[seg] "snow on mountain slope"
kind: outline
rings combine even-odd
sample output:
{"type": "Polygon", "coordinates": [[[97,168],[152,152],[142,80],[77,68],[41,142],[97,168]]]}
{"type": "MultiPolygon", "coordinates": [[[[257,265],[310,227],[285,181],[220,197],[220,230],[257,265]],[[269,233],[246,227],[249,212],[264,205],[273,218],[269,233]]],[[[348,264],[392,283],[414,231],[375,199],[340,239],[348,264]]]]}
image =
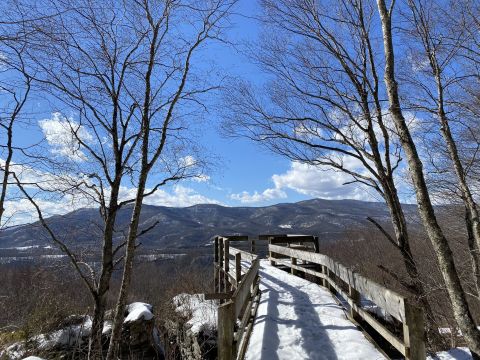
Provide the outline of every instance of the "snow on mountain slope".
{"type": "Polygon", "coordinates": [[[267,260],[262,260],[260,272],[262,293],[256,318],[246,354],[246,360],[289,360],[298,359],[324,360],[386,359],[346,317],[343,308],[338,305],[328,291],[318,285],[287,273],[270,265],[267,260]]]}

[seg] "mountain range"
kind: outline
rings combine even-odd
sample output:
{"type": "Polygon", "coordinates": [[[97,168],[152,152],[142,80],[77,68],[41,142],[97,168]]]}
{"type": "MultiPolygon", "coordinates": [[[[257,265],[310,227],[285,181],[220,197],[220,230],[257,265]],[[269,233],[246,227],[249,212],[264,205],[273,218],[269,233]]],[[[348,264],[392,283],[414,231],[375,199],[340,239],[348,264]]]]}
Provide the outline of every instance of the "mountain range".
{"type": "MultiPolygon", "coordinates": [[[[346,229],[365,227],[369,224],[365,217],[369,216],[381,222],[388,221],[389,216],[387,207],[381,203],[350,200],[335,200],[314,199],[293,203],[285,203],[262,207],[228,207],[211,204],[203,204],[180,208],[144,205],[141,215],[140,229],[145,229],[157,223],[155,227],[140,238],[143,247],[166,248],[183,248],[203,246],[209,243],[214,235],[231,235],[235,234],[254,235],[265,233],[289,233],[315,235],[319,236],[321,241],[336,240],[340,238],[346,229]]],[[[96,244],[101,240],[102,222],[97,209],[85,208],[60,216],[49,217],[48,221],[54,232],[70,245],[88,247],[96,244]]],[[[52,244],[51,240],[39,222],[5,229],[0,234],[0,248],[37,247],[44,247],[52,244]]],[[[130,219],[131,208],[125,208],[119,212],[116,223],[116,238],[120,242],[130,219]]],[[[415,212],[415,205],[405,205],[406,212],[415,212]]]]}

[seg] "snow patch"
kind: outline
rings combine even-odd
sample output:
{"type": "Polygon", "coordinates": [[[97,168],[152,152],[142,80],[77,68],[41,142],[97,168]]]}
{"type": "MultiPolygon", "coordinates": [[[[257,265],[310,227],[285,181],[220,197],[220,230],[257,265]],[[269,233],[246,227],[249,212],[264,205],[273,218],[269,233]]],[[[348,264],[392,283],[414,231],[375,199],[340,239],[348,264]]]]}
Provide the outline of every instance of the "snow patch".
{"type": "Polygon", "coordinates": [[[262,292],[256,318],[246,354],[245,360],[302,359],[353,359],[384,360],[385,358],[346,317],[343,308],[337,304],[331,294],[325,289],[304,279],[294,276],[272,266],[266,261],[262,260],[260,271],[261,282],[260,287],[262,292]]]}
{"type": "Polygon", "coordinates": [[[292,227],[292,225],[290,224],[282,224],[277,226],[280,228],[285,229],[291,229],[292,227]]]}
{"type": "Polygon", "coordinates": [[[217,306],[214,300],[205,300],[203,295],[197,294],[183,294],[178,295],[173,298],[173,302],[176,307],[176,311],[183,316],[189,318],[187,322],[193,334],[197,334],[202,331],[207,332],[214,332],[217,326],[217,306]]]}
{"type": "Polygon", "coordinates": [[[472,357],[470,351],[466,348],[456,348],[449,350],[436,353],[436,357],[428,356],[427,355],[427,360],[472,360],[472,357]]]}
{"type": "Polygon", "coordinates": [[[153,317],[153,312],[152,314],[153,309],[152,305],[145,303],[140,302],[136,302],[127,306],[127,308],[128,316],[125,318],[124,323],[127,323],[136,321],[142,319],[147,321],[152,319],[153,317]]]}

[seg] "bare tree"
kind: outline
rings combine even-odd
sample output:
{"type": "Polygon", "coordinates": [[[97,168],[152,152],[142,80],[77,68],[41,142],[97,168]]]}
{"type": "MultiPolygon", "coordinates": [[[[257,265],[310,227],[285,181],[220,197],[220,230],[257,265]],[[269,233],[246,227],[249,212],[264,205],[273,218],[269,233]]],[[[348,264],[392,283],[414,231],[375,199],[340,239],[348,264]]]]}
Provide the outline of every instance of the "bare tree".
{"type": "MultiPolygon", "coordinates": [[[[18,124],[21,119],[23,109],[27,101],[30,92],[32,79],[26,72],[22,62],[20,53],[13,53],[8,56],[17,56],[19,61],[20,67],[11,66],[10,60],[4,58],[0,65],[0,71],[4,80],[0,82],[0,92],[2,99],[2,108],[0,111],[0,126],[2,142],[0,145],[0,154],[2,154],[0,161],[0,172],[2,176],[0,192],[0,226],[3,226],[9,222],[4,218],[5,204],[8,198],[7,196],[8,186],[11,181],[11,167],[13,160],[14,151],[16,147],[14,141],[14,127],[18,124]]],[[[0,56],[6,57],[5,53],[0,56]]]]}
{"type": "Polygon", "coordinates": [[[392,29],[392,17],[394,13],[394,1],[388,8],[384,0],[377,0],[378,9],[381,21],[384,45],[385,61],[385,68],[384,79],[392,116],[402,146],[407,158],[410,174],[416,195],[420,217],[433,246],[452,305],[455,318],[471,351],[475,358],[479,358],[480,350],[480,333],[475,324],[456,268],[450,246],[437,220],[423,172],[423,164],[418,153],[401,106],[397,80],[395,73],[395,60],[392,29]]]}
{"type": "Polygon", "coordinates": [[[375,7],[373,3],[353,0],[319,2],[263,0],[264,16],[263,23],[267,31],[255,53],[254,57],[270,76],[271,81],[259,92],[245,82],[239,87],[236,82],[227,95],[228,107],[233,114],[231,122],[226,122],[229,132],[248,137],[265,145],[270,149],[292,160],[315,166],[330,168],[350,176],[351,180],[346,180],[346,184],[355,184],[371,189],[384,200],[388,207],[394,232],[394,237],[375,219],[368,218],[374,225],[398,251],[409,276],[407,280],[396,276],[397,270],[386,267],[381,267],[419,300],[425,310],[429,326],[429,339],[439,341],[432,310],[426,296],[427,291],[421,278],[411,249],[406,218],[399,199],[397,173],[401,168],[401,148],[390,117],[384,106],[383,91],[380,79],[378,44],[375,39],[375,7]]]}
{"type": "MultiPolygon", "coordinates": [[[[458,193],[458,197],[464,205],[466,212],[465,221],[477,295],[480,290],[480,231],[479,215],[477,206],[469,179],[468,169],[470,164],[476,160],[465,149],[466,142],[461,135],[466,132],[470,132],[473,124],[470,117],[466,115],[456,97],[463,92],[462,85],[472,76],[469,72],[469,62],[465,62],[462,58],[465,53],[462,49],[465,43],[469,43],[470,34],[466,30],[467,24],[460,25],[449,21],[450,17],[445,12],[455,12],[455,3],[450,10],[442,8],[444,4],[440,4],[434,1],[428,2],[411,0],[409,5],[408,19],[412,25],[407,31],[409,42],[419,46],[420,50],[412,49],[412,57],[417,58],[417,62],[425,62],[417,66],[416,76],[408,76],[410,81],[417,90],[418,96],[412,96],[407,100],[416,111],[424,113],[426,118],[431,117],[433,122],[437,122],[445,145],[437,141],[435,153],[430,152],[429,163],[436,179],[435,185],[449,191],[452,196],[458,193]],[[459,146],[459,140],[463,145],[459,146]]],[[[427,137],[432,141],[435,135],[431,135],[427,137]]]]}
{"type": "MultiPolygon", "coordinates": [[[[152,149],[150,145],[150,135],[156,135],[152,128],[157,117],[155,107],[155,89],[151,87],[154,82],[153,71],[161,54],[158,50],[168,29],[171,14],[175,7],[175,3],[170,4],[158,17],[147,2],[142,3],[149,25],[152,36],[149,45],[150,50],[147,69],[144,79],[144,102],[141,111],[141,161],[137,191],[126,242],[126,251],[121,285],[116,305],[109,348],[106,360],[112,360],[117,357],[118,347],[121,340],[121,333],[126,303],[131,280],[135,247],[139,226],[140,214],[144,197],[149,195],[145,188],[148,176],[153,167],[164,151],[166,144],[169,126],[173,120],[175,108],[182,97],[187,96],[190,91],[186,90],[190,74],[190,68],[194,54],[201,45],[210,39],[219,39],[221,31],[220,24],[228,14],[235,1],[216,0],[200,7],[199,28],[194,39],[186,49],[183,62],[180,66],[179,82],[166,107],[166,113],[163,117],[159,143],[152,149]]],[[[209,89],[200,89],[201,93],[209,89]]]]}
{"type": "MultiPolygon", "coordinates": [[[[217,79],[213,76],[205,77],[202,66],[194,66],[194,57],[206,43],[219,37],[223,26],[223,21],[234,1],[210,1],[200,4],[193,1],[138,1],[93,3],[87,0],[45,0],[43,4],[37,4],[39,11],[55,11],[58,16],[35,16],[40,20],[21,25],[33,33],[25,53],[30,72],[39,89],[58,107],[55,116],[46,122],[53,132],[44,131],[54,157],[44,164],[48,184],[31,182],[15,173],[19,187],[37,211],[40,221],[56,244],[66,253],[91,294],[94,305],[89,358],[102,358],[102,330],[112,274],[115,267],[123,264],[123,277],[116,308],[108,358],[116,354],[131,276],[134,253],[139,237],[153,227],[141,227],[140,218],[143,201],[167,183],[198,176],[203,164],[202,160],[191,156],[196,150],[190,130],[206,109],[206,95],[218,87],[217,79]],[[101,265],[99,271],[76,254],[65,234],[51,227],[43,214],[41,199],[54,192],[81,206],[98,206],[101,218],[101,265]],[[125,233],[115,225],[118,213],[123,208],[131,209],[131,221],[125,233]]],[[[29,4],[20,2],[18,13],[20,17],[29,4]]]]}

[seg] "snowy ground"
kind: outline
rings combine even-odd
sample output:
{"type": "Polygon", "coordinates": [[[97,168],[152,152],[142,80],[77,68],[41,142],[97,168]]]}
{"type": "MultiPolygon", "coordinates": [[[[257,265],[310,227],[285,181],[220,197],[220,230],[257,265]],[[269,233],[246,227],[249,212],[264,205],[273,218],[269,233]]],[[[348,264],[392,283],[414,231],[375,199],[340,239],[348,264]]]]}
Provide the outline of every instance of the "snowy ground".
{"type": "Polygon", "coordinates": [[[429,356],[428,355],[427,360],[472,360],[471,354],[467,348],[456,348],[448,351],[438,352],[436,357],[429,356]]]}
{"type": "Polygon", "coordinates": [[[348,360],[363,359],[373,360],[385,358],[346,317],[343,309],[337,305],[332,296],[327,290],[308,281],[292,275],[269,265],[268,261],[262,259],[260,272],[262,293],[257,315],[246,355],[246,360],[278,360],[309,359],[348,360]]]}

